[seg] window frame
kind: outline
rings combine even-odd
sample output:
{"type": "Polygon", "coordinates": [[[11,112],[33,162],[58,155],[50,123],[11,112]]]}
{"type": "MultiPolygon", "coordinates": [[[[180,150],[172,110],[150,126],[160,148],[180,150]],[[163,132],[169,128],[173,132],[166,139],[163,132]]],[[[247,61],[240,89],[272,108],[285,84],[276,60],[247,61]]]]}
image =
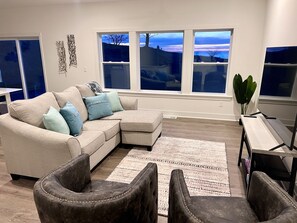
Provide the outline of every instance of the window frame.
{"type": "Polygon", "coordinates": [[[120,31],[116,32],[97,32],[98,49],[99,51],[98,56],[99,54],[99,61],[100,77],[102,81],[103,86],[103,89],[110,90],[131,91],[131,76],[130,79],[130,88],[128,89],[111,88],[107,88],[105,85],[104,65],[105,64],[126,65],[125,64],[129,65],[129,71],[130,71],[129,75],[131,74],[130,57],[130,34],[128,31],[120,31]],[[127,34],[129,38],[129,62],[119,61],[121,62],[108,61],[104,61],[103,47],[103,43],[102,36],[105,35],[111,35],[114,34],[127,34]]]}
{"type": "Polygon", "coordinates": [[[207,92],[203,91],[199,92],[193,91],[193,84],[191,85],[191,92],[192,94],[201,95],[215,95],[213,94],[222,95],[227,95],[228,89],[228,84],[230,73],[229,75],[230,65],[230,61],[232,48],[233,38],[234,29],[228,28],[224,29],[193,29],[193,34],[192,59],[192,73],[191,77],[192,83],[193,83],[194,77],[194,67],[198,65],[198,66],[201,65],[203,66],[208,65],[227,65],[226,76],[226,80],[224,92],[207,92]],[[194,61],[195,55],[195,33],[198,32],[227,32],[225,31],[230,31],[230,42],[229,47],[228,62],[206,62],[200,61],[202,62],[196,62],[194,61]]]}
{"type": "Polygon", "coordinates": [[[20,35],[22,36],[6,37],[0,36],[0,41],[15,41],[17,55],[19,68],[20,72],[20,76],[22,85],[22,89],[24,97],[24,99],[29,99],[27,89],[27,84],[26,80],[25,71],[23,63],[22,53],[21,48],[20,41],[33,40],[38,40],[39,42],[40,54],[41,58],[41,62],[43,74],[44,81],[45,87],[45,91],[47,91],[47,79],[46,74],[44,61],[44,57],[42,45],[42,39],[40,35],[20,35]]]}
{"type": "Polygon", "coordinates": [[[115,90],[124,95],[137,95],[146,97],[146,95],[170,98],[191,98],[189,99],[200,98],[203,100],[230,100],[233,98],[231,88],[232,84],[229,83],[231,77],[229,73],[232,56],[234,35],[236,27],[228,26],[219,27],[217,26],[207,28],[191,27],[186,29],[184,28],[158,28],[146,29],[138,28],[132,29],[128,28],[110,29],[94,29],[94,41],[96,46],[94,50],[96,57],[96,67],[98,79],[102,85],[103,90],[109,91],[110,90],[115,90]],[[169,32],[183,32],[183,48],[181,81],[181,91],[150,90],[141,90],[140,46],[140,42],[139,38],[141,33],[166,33],[169,32]],[[231,36],[228,61],[228,66],[225,90],[225,93],[192,92],[192,87],[193,75],[188,75],[188,73],[193,73],[193,60],[194,54],[193,50],[194,40],[193,35],[195,31],[225,31],[227,30],[231,32],[231,36]],[[105,88],[105,83],[102,62],[103,58],[102,49],[102,34],[111,34],[115,33],[128,33],[129,35],[130,81],[130,89],[125,89],[105,88]]]}
{"type": "Polygon", "coordinates": [[[292,64],[290,63],[285,64],[279,63],[264,63],[262,75],[262,79],[265,66],[269,66],[274,67],[272,66],[279,67],[296,67],[296,69],[294,81],[292,88],[292,91],[290,96],[279,96],[265,95],[261,95],[262,80],[261,81],[259,96],[260,99],[268,100],[272,100],[279,101],[277,100],[292,101],[297,101],[297,63],[292,64]]]}
{"type": "Polygon", "coordinates": [[[184,60],[185,40],[185,30],[173,30],[167,29],[169,30],[155,30],[137,31],[136,33],[138,41],[138,46],[137,44],[138,52],[138,56],[137,61],[138,65],[138,69],[137,69],[139,81],[138,83],[139,85],[139,92],[157,94],[182,94],[182,81],[183,74],[184,60]],[[142,89],[141,86],[141,61],[140,50],[142,46],[140,44],[140,35],[146,33],[156,34],[161,33],[182,33],[183,38],[182,41],[182,52],[181,71],[181,80],[180,84],[181,84],[180,88],[181,88],[179,91],[171,90],[162,90],[146,89],[142,89]]]}

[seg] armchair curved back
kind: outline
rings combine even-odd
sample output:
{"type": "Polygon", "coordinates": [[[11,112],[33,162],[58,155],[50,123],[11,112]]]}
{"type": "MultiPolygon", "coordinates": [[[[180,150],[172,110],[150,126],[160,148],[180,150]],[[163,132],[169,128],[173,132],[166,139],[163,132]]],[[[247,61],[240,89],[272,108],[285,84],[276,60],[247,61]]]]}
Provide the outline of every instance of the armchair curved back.
{"type": "Polygon", "coordinates": [[[182,170],[173,170],[171,174],[169,193],[168,223],[178,223],[185,222],[189,223],[212,222],[216,222],[220,223],[225,222],[248,222],[285,223],[297,223],[297,204],[288,193],[284,191],[281,187],[268,176],[264,172],[253,171],[247,198],[237,197],[200,196],[190,196],[184,177],[182,170]]]}
{"type": "Polygon", "coordinates": [[[247,199],[260,221],[264,221],[273,220],[272,222],[297,222],[297,205],[290,195],[285,191],[274,181],[268,176],[262,172],[255,171],[252,174],[251,182],[248,191],[247,199]]]}
{"type": "Polygon", "coordinates": [[[102,180],[94,181],[90,181],[89,155],[83,154],[60,167],[48,175],[38,180],[34,186],[34,199],[41,222],[64,222],[74,223],[79,222],[91,223],[96,222],[110,223],[114,222],[157,222],[157,201],[158,197],[157,180],[157,166],[153,163],[149,163],[135,178],[130,184],[106,181],[102,180]]]}

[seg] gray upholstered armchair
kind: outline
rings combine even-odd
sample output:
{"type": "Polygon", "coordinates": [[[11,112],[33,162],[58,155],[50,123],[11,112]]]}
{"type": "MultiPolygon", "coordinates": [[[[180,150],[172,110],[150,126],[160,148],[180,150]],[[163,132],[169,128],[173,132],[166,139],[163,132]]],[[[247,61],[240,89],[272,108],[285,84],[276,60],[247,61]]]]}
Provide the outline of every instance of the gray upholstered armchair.
{"type": "Polygon", "coordinates": [[[264,173],[255,171],[253,172],[250,186],[247,197],[248,198],[236,197],[195,196],[190,196],[181,170],[174,170],[171,175],[169,197],[169,202],[168,223],[190,223],[194,222],[205,223],[203,222],[212,223],[216,222],[221,223],[231,222],[240,223],[266,222],[273,223],[290,223],[297,222],[297,204],[290,196],[264,173]]]}
{"type": "Polygon", "coordinates": [[[157,201],[158,197],[157,180],[157,166],[153,163],[149,163],[135,178],[130,184],[99,180],[95,181],[90,181],[89,155],[83,154],[62,166],[43,178],[39,179],[34,186],[34,198],[41,223],[49,222],[90,223],[101,222],[99,223],[126,222],[132,223],[135,222],[142,222],[146,223],[157,222],[157,201]]]}

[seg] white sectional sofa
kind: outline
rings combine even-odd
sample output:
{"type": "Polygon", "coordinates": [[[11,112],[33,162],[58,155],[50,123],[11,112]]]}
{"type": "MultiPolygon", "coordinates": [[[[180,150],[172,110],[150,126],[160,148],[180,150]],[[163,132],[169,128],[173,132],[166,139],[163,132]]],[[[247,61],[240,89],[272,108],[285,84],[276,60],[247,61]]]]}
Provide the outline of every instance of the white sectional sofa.
{"type": "Polygon", "coordinates": [[[147,146],[149,151],[162,131],[162,113],[154,111],[145,111],[137,110],[137,100],[128,98],[120,97],[121,106],[125,109],[122,111],[116,112],[109,116],[92,121],[88,120],[88,113],[83,101],[82,97],[95,96],[94,92],[86,85],[78,85],[66,89],[62,92],[47,92],[33,99],[13,101],[9,106],[9,114],[0,115],[0,134],[7,170],[11,175],[13,179],[17,179],[21,175],[39,178],[65,162],[83,153],[90,154],[90,169],[94,168],[103,159],[120,143],[147,146]],[[43,114],[48,112],[50,105],[58,110],[65,105],[67,101],[71,102],[77,109],[83,121],[83,129],[81,134],[75,137],[71,135],[64,134],[48,130],[43,126],[43,114]]]}

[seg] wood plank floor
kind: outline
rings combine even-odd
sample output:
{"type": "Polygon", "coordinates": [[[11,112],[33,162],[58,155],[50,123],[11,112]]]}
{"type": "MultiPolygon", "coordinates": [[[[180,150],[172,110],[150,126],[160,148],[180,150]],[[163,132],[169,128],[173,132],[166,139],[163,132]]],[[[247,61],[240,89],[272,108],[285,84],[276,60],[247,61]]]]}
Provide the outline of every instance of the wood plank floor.
{"type": "MultiPolygon", "coordinates": [[[[238,125],[238,122],[208,120],[197,119],[179,118],[174,120],[170,119],[164,119],[162,136],[176,137],[203,140],[222,142],[225,142],[226,146],[230,185],[232,196],[245,196],[245,193],[241,173],[237,165],[238,154],[242,127],[238,125]]],[[[33,186],[36,180],[22,177],[22,178],[16,181],[12,181],[6,170],[4,155],[0,148],[0,222],[15,222],[30,223],[39,222],[38,216],[35,207],[32,191],[33,186]]],[[[129,149],[116,148],[109,156],[92,171],[92,179],[106,179],[113,170],[129,151],[129,149]]],[[[158,222],[167,222],[167,218],[159,216],[158,222]]]]}

